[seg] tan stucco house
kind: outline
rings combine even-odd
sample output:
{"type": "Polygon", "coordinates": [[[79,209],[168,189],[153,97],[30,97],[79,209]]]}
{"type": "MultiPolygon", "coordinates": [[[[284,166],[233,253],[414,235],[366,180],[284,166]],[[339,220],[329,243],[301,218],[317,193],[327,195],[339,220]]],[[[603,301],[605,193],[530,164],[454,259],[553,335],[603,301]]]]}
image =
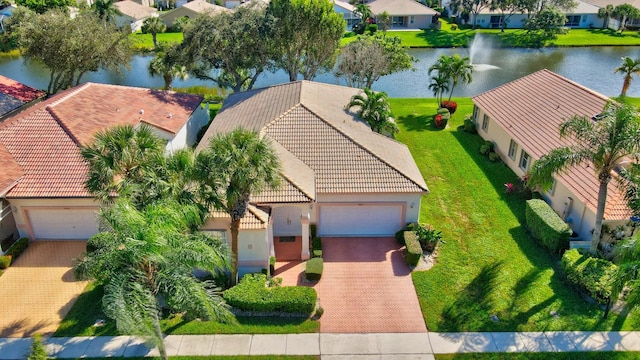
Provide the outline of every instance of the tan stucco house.
{"type": "Polygon", "coordinates": [[[128,0],[115,2],[113,6],[119,10],[120,14],[116,15],[116,24],[120,27],[130,26],[132,32],[139,31],[143,24],[144,20],[150,17],[158,17],[159,15],[157,9],[152,7],[142,5],[134,1],[128,0]]]}
{"type": "Polygon", "coordinates": [[[435,10],[424,5],[414,0],[374,0],[367,3],[373,15],[377,15],[386,11],[391,15],[392,19],[391,29],[428,29],[432,23],[433,16],[437,14],[435,10]]]}
{"type": "MultiPolygon", "coordinates": [[[[471,98],[475,104],[473,116],[479,134],[484,139],[494,143],[495,149],[502,159],[518,176],[523,177],[530,169],[534,161],[556,148],[569,145],[571,140],[559,138],[559,125],[574,115],[592,117],[601,113],[609,98],[548,70],[541,70],[471,98]]],[[[567,173],[558,174],[551,189],[543,194],[544,198],[583,240],[590,240],[595,224],[595,218],[599,185],[593,166],[585,165],[574,167],[567,173]]],[[[605,223],[612,227],[629,222],[631,214],[624,201],[615,181],[611,181],[608,190],[608,197],[604,217],[605,223]]]]}
{"type": "Polygon", "coordinates": [[[167,27],[172,27],[177,19],[184,17],[186,17],[192,20],[202,14],[208,14],[212,15],[217,13],[229,11],[226,7],[215,5],[203,0],[194,0],[172,10],[162,14],[160,17],[165,23],[167,27]]]}
{"type": "MultiPolygon", "coordinates": [[[[275,256],[277,260],[309,259],[309,224],[316,224],[318,235],[325,237],[368,237],[391,236],[408,222],[418,221],[421,197],[429,190],[407,147],[403,144],[374,132],[345,107],[353,95],[360,93],[360,89],[306,81],[298,81],[234,94],[227,98],[221,110],[211,124],[196,150],[206,147],[213,136],[231,131],[238,127],[257,131],[273,143],[281,159],[283,184],[280,188],[253,196],[247,217],[242,221],[239,236],[239,273],[258,271],[269,266],[269,256],[275,256]]],[[[202,228],[230,239],[230,218],[218,213],[202,228]]]]}
{"type": "Polygon", "coordinates": [[[147,125],[159,136],[167,141],[166,150],[170,151],[194,144],[199,130],[208,122],[209,117],[206,109],[200,106],[202,100],[200,96],[122,86],[88,83],[68,90],[39,103],[22,112],[11,117],[0,123],[0,200],[9,205],[20,235],[34,240],[49,239],[87,239],[99,230],[95,212],[99,205],[84,188],[87,168],[80,154],[79,147],[90,142],[96,132],[120,124],[147,125]]]}

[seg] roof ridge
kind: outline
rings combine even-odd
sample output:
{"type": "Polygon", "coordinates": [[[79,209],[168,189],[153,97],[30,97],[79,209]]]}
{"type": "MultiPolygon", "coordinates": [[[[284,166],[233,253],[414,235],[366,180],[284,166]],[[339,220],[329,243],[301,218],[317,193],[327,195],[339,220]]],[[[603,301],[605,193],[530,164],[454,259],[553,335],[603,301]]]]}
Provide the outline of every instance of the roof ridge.
{"type": "Polygon", "coordinates": [[[45,111],[49,113],[53,118],[59,127],[60,126],[63,130],[78,147],[81,147],[79,140],[62,121],[61,119],[54,108],[50,106],[46,106],[45,111]]]}
{"type": "Polygon", "coordinates": [[[257,213],[260,212],[264,213],[264,212],[253,205],[249,204],[248,203],[247,210],[248,211],[260,221],[264,224],[267,224],[268,222],[268,218],[266,219],[263,218],[261,214],[257,213]]]}
{"type": "MultiPolygon", "coordinates": [[[[376,153],[375,153],[358,141],[341,130],[337,127],[330,123],[313,111],[303,104],[299,104],[314,115],[319,119],[328,125],[333,128],[345,137],[350,140],[359,147],[392,169],[403,177],[411,182],[418,187],[428,191],[415,181],[409,177],[401,171],[395,166],[391,164],[376,153]]],[[[371,133],[375,133],[372,129],[371,133]]],[[[378,134],[382,136],[384,135],[378,134]]]]}
{"type": "MultiPolygon", "coordinates": [[[[298,183],[293,180],[282,172],[280,172],[280,175],[291,184],[308,198],[311,200],[315,200],[315,197],[312,196],[299,186],[298,183]]],[[[295,157],[295,156],[296,155],[292,154],[291,155],[295,157]]],[[[314,177],[314,183],[315,181],[315,175],[314,177]]],[[[302,162],[302,160],[298,159],[299,160],[302,162]]]]}

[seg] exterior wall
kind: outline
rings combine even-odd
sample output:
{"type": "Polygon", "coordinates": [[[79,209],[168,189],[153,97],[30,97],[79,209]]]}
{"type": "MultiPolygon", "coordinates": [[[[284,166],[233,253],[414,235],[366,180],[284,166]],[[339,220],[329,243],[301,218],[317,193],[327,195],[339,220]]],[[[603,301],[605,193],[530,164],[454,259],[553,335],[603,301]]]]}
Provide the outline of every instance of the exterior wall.
{"type": "Polygon", "coordinates": [[[579,26],[572,27],[575,28],[600,28],[602,27],[604,23],[604,19],[600,18],[598,18],[597,14],[574,14],[577,15],[581,15],[581,21],[579,26]]]}
{"type": "Polygon", "coordinates": [[[130,26],[132,27],[132,33],[134,30],[132,25],[136,20],[132,17],[122,14],[124,15],[120,15],[116,16],[116,23],[118,27],[122,28],[126,26],[130,26]]]}
{"type": "MultiPolygon", "coordinates": [[[[405,209],[405,222],[417,222],[419,219],[420,207],[422,194],[410,193],[405,194],[318,194],[318,204],[325,203],[356,203],[360,202],[387,203],[402,203],[406,204],[405,209]]],[[[311,222],[316,223],[318,218],[317,213],[318,206],[314,206],[314,208],[311,212],[311,222]]]]}
{"type": "MultiPolygon", "coordinates": [[[[597,14],[566,14],[569,16],[580,15],[581,19],[579,25],[575,26],[571,26],[571,28],[598,28],[602,27],[604,20],[597,17],[597,14]]],[[[529,17],[525,14],[516,14],[509,16],[506,13],[505,28],[522,28],[529,17]]],[[[478,14],[477,16],[476,25],[483,28],[491,28],[491,17],[500,15],[498,12],[493,14],[489,13],[487,14],[478,14]]]]}
{"type": "Polygon", "coordinates": [[[155,134],[163,139],[167,140],[167,144],[165,148],[166,152],[172,152],[189,146],[193,146],[197,139],[197,135],[200,129],[207,124],[209,120],[208,111],[207,107],[199,106],[193,113],[183,126],[175,135],[161,129],[151,126],[150,127],[155,134]]]}
{"type": "Polygon", "coordinates": [[[33,240],[33,234],[32,227],[27,216],[27,210],[35,208],[47,208],[58,207],[62,209],[67,208],[85,208],[89,211],[98,211],[99,205],[93,198],[69,198],[43,199],[35,198],[33,199],[9,199],[9,202],[12,207],[12,209],[18,231],[21,237],[28,237],[33,240]]]}
{"type": "Polygon", "coordinates": [[[335,4],[334,5],[334,11],[337,13],[342,15],[346,23],[346,28],[349,30],[355,23],[359,23],[360,22],[360,18],[354,15],[353,12],[343,8],[335,4]]]}
{"type": "Polygon", "coordinates": [[[172,27],[176,19],[186,16],[192,20],[196,18],[199,14],[187,8],[179,7],[169,12],[165,13],[160,17],[164,20],[167,27],[172,27]]]}
{"type": "Polygon", "coordinates": [[[410,29],[427,29],[431,26],[432,16],[430,15],[417,15],[415,16],[414,17],[414,22],[412,25],[410,22],[409,17],[407,17],[407,28],[410,29]]]}

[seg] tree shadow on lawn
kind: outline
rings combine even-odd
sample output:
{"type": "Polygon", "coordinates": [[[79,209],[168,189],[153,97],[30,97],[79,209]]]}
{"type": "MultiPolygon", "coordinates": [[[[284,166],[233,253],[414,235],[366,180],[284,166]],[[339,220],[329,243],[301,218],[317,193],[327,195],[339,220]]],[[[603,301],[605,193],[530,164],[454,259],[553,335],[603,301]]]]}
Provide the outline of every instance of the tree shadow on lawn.
{"type": "Polygon", "coordinates": [[[424,39],[427,44],[434,47],[439,48],[468,47],[469,42],[473,39],[475,33],[469,30],[460,30],[451,32],[447,31],[429,30],[424,30],[417,35],[417,38],[424,39]]]}
{"type": "MultiPolygon", "coordinates": [[[[399,117],[395,119],[398,123],[403,125],[406,129],[406,131],[414,131],[418,132],[427,131],[439,131],[443,130],[435,126],[433,118],[437,113],[427,115],[423,114],[412,114],[405,116],[399,117]]],[[[429,101],[433,101],[433,99],[428,99],[429,101]]]]}

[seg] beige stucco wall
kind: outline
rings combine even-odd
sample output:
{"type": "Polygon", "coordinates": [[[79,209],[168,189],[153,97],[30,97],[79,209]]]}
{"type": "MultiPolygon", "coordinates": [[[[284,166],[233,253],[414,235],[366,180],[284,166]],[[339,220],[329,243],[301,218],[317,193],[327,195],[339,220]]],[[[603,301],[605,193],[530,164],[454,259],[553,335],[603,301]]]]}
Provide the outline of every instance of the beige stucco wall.
{"type": "Polygon", "coordinates": [[[429,28],[431,24],[432,16],[430,15],[418,15],[414,16],[414,23],[412,24],[409,23],[409,17],[407,17],[407,28],[412,29],[427,29],[429,28]]]}
{"type": "MultiPolygon", "coordinates": [[[[318,194],[318,204],[325,203],[331,203],[335,204],[340,203],[356,203],[360,202],[387,203],[404,203],[405,221],[407,223],[419,221],[420,207],[422,194],[318,194]]],[[[315,223],[318,217],[317,216],[318,206],[314,206],[314,208],[311,212],[311,222],[315,223]]]]}

